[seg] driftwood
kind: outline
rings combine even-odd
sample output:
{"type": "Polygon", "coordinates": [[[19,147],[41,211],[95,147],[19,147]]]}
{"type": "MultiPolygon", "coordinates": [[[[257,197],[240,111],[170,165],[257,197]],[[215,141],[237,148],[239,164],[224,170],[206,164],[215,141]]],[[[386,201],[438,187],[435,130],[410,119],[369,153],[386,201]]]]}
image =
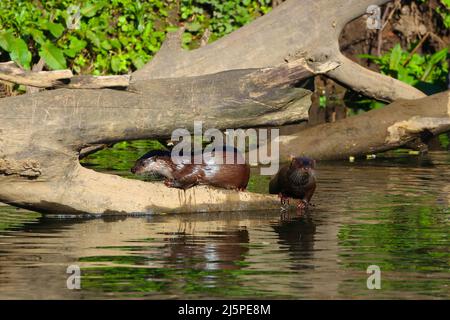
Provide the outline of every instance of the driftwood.
{"type": "Polygon", "coordinates": [[[13,62],[6,62],[4,63],[0,63],[0,80],[37,88],[52,88],[56,87],[60,88],[83,89],[95,89],[121,87],[128,87],[130,82],[130,76],[126,75],[102,76],[74,76],[70,70],[42,71],[24,71],[13,62]]]}
{"type": "Polygon", "coordinates": [[[31,71],[25,71],[20,68],[13,62],[6,62],[4,63],[0,63],[0,80],[6,81],[18,84],[36,87],[46,88],[47,87],[52,87],[61,79],[67,79],[73,77],[71,70],[44,71],[35,72],[31,71]]]}
{"type": "Polygon", "coordinates": [[[415,100],[399,100],[383,108],[370,111],[360,115],[351,117],[332,123],[323,124],[308,128],[288,136],[279,136],[281,161],[286,161],[290,155],[307,155],[319,160],[347,159],[351,156],[355,157],[368,155],[404,146],[418,145],[431,137],[450,130],[450,90],[445,92],[415,100]]]}
{"type": "Polygon", "coordinates": [[[94,213],[175,212],[242,210],[279,208],[277,198],[273,196],[200,187],[192,188],[185,192],[167,188],[161,183],[147,183],[94,172],[79,166],[78,157],[95,146],[126,140],[169,137],[174,129],[182,127],[192,130],[194,120],[203,121],[204,129],[215,127],[219,129],[262,126],[267,125],[276,126],[307,119],[311,92],[298,86],[299,82],[316,74],[324,73],[338,81],[366,94],[389,102],[398,98],[415,99],[424,96],[421,92],[398,81],[365,69],[342,56],[339,51],[338,36],[346,23],[364,13],[369,4],[384,4],[388,0],[364,0],[304,1],[290,0],[280,5],[267,15],[215,42],[192,51],[181,50],[180,41],[181,33],[170,34],[159,52],[149,64],[133,74],[127,90],[97,89],[59,89],[0,99],[0,201],[22,207],[45,212],[94,213]]]}

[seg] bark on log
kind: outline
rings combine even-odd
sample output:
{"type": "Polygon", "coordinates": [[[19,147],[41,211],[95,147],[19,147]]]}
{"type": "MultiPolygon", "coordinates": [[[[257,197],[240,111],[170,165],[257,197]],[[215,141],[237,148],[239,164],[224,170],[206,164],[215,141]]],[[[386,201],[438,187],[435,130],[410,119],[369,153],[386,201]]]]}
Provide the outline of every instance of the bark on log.
{"type": "Polygon", "coordinates": [[[114,75],[112,76],[75,76],[65,83],[61,82],[57,83],[54,87],[62,88],[79,89],[90,89],[113,88],[127,88],[130,83],[130,75],[114,75]]]}
{"type": "Polygon", "coordinates": [[[226,36],[208,45],[195,50],[187,51],[181,49],[182,30],[167,35],[167,39],[156,56],[145,66],[133,74],[133,78],[137,80],[203,75],[227,70],[268,67],[303,58],[312,64],[316,63],[323,64],[329,61],[338,61],[341,65],[327,75],[332,78],[369,96],[388,102],[394,101],[399,98],[414,99],[426,96],[422,92],[395,79],[369,70],[346,58],[340,53],[338,40],[343,27],[352,20],[364,14],[369,5],[382,5],[390,0],[290,0],[283,3],[264,16],[226,36]],[[356,81],[353,71],[361,72],[356,81]]]}
{"type": "Polygon", "coordinates": [[[436,135],[450,130],[450,90],[445,92],[415,100],[399,100],[383,108],[370,111],[360,115],[343,119],[333,123],[328,123],[308,128],[289,136],[280,136],[280,150],[281,160],[286,160],[290,154],[296,155],[300,154],[307,155],[315,159],[322,160],[347,159],[351,156],[362,156],[400,147],[424,135],[436,135]]]}

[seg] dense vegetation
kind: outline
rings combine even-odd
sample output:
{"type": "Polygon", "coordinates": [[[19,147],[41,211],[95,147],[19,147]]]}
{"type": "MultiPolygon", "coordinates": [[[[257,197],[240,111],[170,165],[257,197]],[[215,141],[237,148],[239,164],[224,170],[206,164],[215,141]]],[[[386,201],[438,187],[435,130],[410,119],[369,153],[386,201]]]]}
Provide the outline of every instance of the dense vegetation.
{"type": "MultiPolygon", "coordinates": [[[[271,0],[151,0],[147,1],[125,0],[103,0],[91,1],[69,0],[32,1],[2,0],[0,7],[0,59],[5,60],[12,59],[24,68],[29,69],[42,58],[50,69],[70,68],[77,73],[88,73],[96,75],[126,73],[141,67],[158,51],[167,31],[173,31],[183,25],[187,28],[183,38],[183,46],[188,49],[197,47],[206,29],[212,32],[209,41],[213,41],[248,23],[271,9],[271,0]]],[[[397,78],[430,93],[445,89],[445,77],[448,72],[447,53],[446,48],[434,54],[410,53],[412,49],[405,50],[398,45],[389,52],[381,56],[365,56],[380,66],[381,72],[397,78]]],[[[435,10],[442,17],[442,26],[450,28],[450,0],[439,0],[439,5],[435,10]]],[[[424,3],[428,0],[417,0],[418,3],[424,3]]],[[[378,106],[372,102],[371,107],[378,106]]]]}
{"type": "MultiPolygon", "coordinates": [[[[420,54],[411,52],[411,50],[403,50],[398,43],[392,50],[380,56],[363,54],[359,57],[367,58],[377,64],[381,73],[388,75],[411,85],[430,95],[438,92],[445,91],[447,87],[447,79],[449,71],[449,65],[446,59],[448,55],[449,48],[445,48],[433,54],[420,54]]],[[[353,102],[354,109],[359,110],[367,110],[380,108],[386,104],[372,99],[363,98],[353,102]]]]}
{"type": "Polygon", "coordinates": [[[238,28],[270,10],[270,0],[237,0],[231,1],[209,0],[98,0],[94,1],[64,0],[35,1],[1,0],[0,5],[0,48],[10,55],[1,54],[0,59],[5,60],[12,59],[24,68],[29,69],[42,58],[50,69],[60,69],[69,68],[78,73],[88,73],[96,75],[126,73],[141,67],[158,51],[166,33],[185,25],[186,29],[183,39],[183,44],[187,49],[197,46],[202,35],[207,27],[211,32],[210,42],[238,28]]]}

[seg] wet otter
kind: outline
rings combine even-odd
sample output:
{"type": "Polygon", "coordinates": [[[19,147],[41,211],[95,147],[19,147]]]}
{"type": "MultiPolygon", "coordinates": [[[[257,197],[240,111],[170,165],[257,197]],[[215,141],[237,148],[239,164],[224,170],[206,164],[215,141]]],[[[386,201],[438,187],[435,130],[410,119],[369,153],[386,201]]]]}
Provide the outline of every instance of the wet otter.
{"type": "Polygon", "coordinates": [[[285,204],[286,200],[289,204],[289,198],[299,199],[300,201],[297,207],[300,209],[306,208],[308,206],[316,188],[316,182],[314,174],[315,161],[309,158],[303,157],[299,157],[295,158],[292,158],[291,163],[282,167],[278,172],[271,180],[269,186],[269,193],[274,194],[279,194],[282,204],[285,204]]]}
{"type": "Polygon", "coordinates": [[[184,189],[184,190],[200,184],[228,189],[245,190],[247,186],[250,174],[250,167],[246,164],[242,155],[236,148],[224,147],[224,149],[210,154],[216,157],[209,158],[207,162],[199,155],[191,155],[188,163],[174,163],[172,159],[169,151],[161,151],[157,153],[150,152],[137,160],[135,165],[130,172],[141,175],[149,174],[154,175],[156,174],[165,178],[164,184],[169,187],[184,189]],[[225,164],[227,157],[234,160],[232,164],[225,164]],[[197,165],[194,160],[199,156],[200,161],[197,165]],[[217,159],[222,159],[222,163],[218,163],[217,159]]]}

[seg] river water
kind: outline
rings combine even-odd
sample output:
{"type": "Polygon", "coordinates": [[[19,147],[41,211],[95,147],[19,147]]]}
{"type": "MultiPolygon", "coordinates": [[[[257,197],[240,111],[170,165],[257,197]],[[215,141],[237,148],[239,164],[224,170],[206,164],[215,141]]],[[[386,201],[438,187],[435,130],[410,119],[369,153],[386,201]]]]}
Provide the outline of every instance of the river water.
{"type": "MultiPolygon", "coordinates": [[[[409,299],[413,298],[450,299],[449,205],[450,201],[450,153],[441,152],[420,157],[401,153],[382,158],[350,162],[317,163],[318,188],[313,200],[316,206],[306,215],[299,217],[294,212],[287,216],[280,216],[280,211],[240,212],[205,214],[191,214],[94,218],[79,218],[67,216],[46,216],[33,212],[0,205],[0,298],[50,298],[73,299],[110,298],[200,298],[375,299],[409,299]],[[81,269],[81,289],[67,289],[67,268],[73,264],[81,269]],[[368,290],[366,269],[372,264],[380,268],[381,289],[368,290]]],[[[145,152],[147,145],[123,144],[110,151],[92,156],[85,161],[85,166],[126,176],[134,158],[145,152]]],[[[254,168],[249,190],[264,192],[268,184],[268,178],[259,176],[254,168]]]]}

